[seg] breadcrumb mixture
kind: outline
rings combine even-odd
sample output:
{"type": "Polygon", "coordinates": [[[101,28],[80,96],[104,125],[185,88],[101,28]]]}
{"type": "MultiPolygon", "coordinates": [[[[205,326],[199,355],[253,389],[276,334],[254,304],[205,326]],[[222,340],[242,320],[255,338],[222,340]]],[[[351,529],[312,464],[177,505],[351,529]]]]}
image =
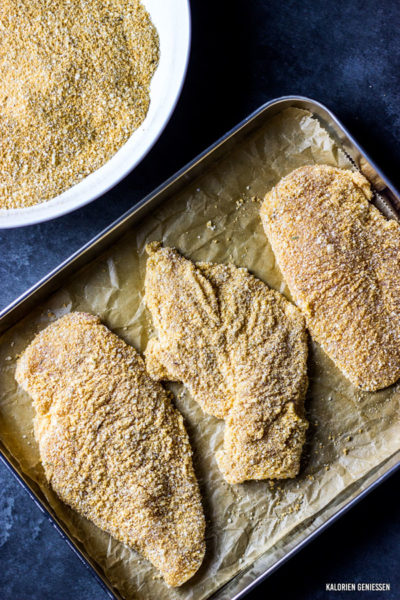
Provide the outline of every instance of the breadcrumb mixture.
{"type": "Polygon", "coordinates": [[[97,317],[83,313],[71,313],[58,320],[39,333],[18,361],[16,376],[18,383],[31,395],[36,412],[34,428],[46,477],[55,491],[63,501],[120,541],[138,550],[160,570],[166,582],[172,586],[181,585],[197,571],[203,561],[205,523],[198,486],[192,464],[192,453],[182,416],[173,406],[167,392],[147,374],[143,361],[134,349],[108,330],[97,317]]]}
{"type": "Polygon", "coordinates": [[[304,314],[311,334],[351,382],[364,390],[373,391],[390,385],[400,378],[400,225],[395,221],[386,219],[370,202],[372,195],[370,184],[360,173],[322,165],[301,167],[283,178],[266,197],[261,209],[262,221],[280,268],[294,300],[304,314]]]}
{"type": "Polygon", "coordinates": [[[147,245],[148,258],[145,283],[145,298],[157,330],[158,338],[151,338],[145,354],[148,371],[155,379],[182,381],[205,412],[225,421],[224,446],[217,454],[218,465],[228,483],[240,483],[246,480],[256,479],[293,477],[297,475],[307,426],[304,416],[304,401],[307,385],[307,340],[304,320],[298,309],[281,295],[243,269],[230,265],[203,263],[194,264],[170,248],[163,248],[157,242],[147,245]]]}
{"type": "Polygon", "coordinates": [[[1,0],[0,9],[0,208],[26,207],[55,197],[100,167],[121,147],[144,120],[149,106],[149,84],[158,63],[158,36],[145,9],[138,0],[1,0]]]}

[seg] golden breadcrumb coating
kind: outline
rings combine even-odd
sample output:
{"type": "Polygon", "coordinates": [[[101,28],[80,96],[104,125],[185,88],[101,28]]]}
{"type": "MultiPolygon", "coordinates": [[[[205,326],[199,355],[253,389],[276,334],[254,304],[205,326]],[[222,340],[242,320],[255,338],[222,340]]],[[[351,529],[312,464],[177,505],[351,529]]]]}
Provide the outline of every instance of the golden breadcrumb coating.
{"type": "Polygon", "coordinates": [[[134,349],[108,330],[96,316],[76,312],[64,316],[38,334],[18,361],[16,376],[18,382],[32,397],[36,413],[34,425],[46,478],[62,500],[120,541],[138,550],[160,570],[166,582],[172,586],[181,585],[197,571],[202,562],[205,548],[204,537],[205,525],[199,491],[192,464],[192,454],[182,417],[173,406],[166,391],[147,375],[143,361],[134,349]]]}
{"type": "Polygon", "coordinates": [[[370,202],[372,193],[369,182],[359,173],[322,165],[302,167],[285,176],[266,197],[261,210],[263,224],[280,268],[294,300],[305,316],[310,333],[351,382],[365,390],[374,391],[394,383],[400,376],[400,225],[393,220],[387,220],[370,202]]]}
{"type": "Polygon", "coordinates": [[[158,332],[158,337],[151,340],[145,353],[149,373],[157,379],[169,379],[183,382],[204,411],[216,417],[225,419],[224,449],[218,451],[217,459],[220,470],[228,483],[238,483],[252,479],[293,477],[297,475],[307,427],[303,406],[307,383],[306,367],[307,357],[307,344],[304,320],[297,308],[243,269],[230,265],[199,263],[195,265],[172,248],[162,248],[158,242],[147,246],[146,300],[158,332]]]}

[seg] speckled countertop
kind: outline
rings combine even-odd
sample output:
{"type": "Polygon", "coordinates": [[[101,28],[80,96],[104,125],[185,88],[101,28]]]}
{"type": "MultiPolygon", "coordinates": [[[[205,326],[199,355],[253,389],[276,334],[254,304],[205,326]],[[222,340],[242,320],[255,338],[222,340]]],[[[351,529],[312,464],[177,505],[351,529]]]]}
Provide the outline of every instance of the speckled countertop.
{"type": "MultiPolygon", "coordinates": [[[[110,193],[75,213],[45,224],[0,233],[0,306],[5,306],[138,200],[262,103],[274,97],[287,94],[307,95],[325,103],[337,114],[396,185],[400,188],[400,3],[396,0],[335,1],[312,0],[233,0],[227,3],[210,0],[192,0],[193,34],[191,62],[182,96],[175,113],[161,139],[140,166],[110,193]]],[[[272,576],[249,597],[254,598],[336,599],[365,598],[396,600],[400,597],[400,513],[397,496],[400,477],[396,474],[313,543],[272,576]],[[326,582],[390,582],[392,591],[373,593],[324,591],[326,582]]],[[[4,466],[0,465],[0,600],[104,600],[106,595],[4,466]]]]}

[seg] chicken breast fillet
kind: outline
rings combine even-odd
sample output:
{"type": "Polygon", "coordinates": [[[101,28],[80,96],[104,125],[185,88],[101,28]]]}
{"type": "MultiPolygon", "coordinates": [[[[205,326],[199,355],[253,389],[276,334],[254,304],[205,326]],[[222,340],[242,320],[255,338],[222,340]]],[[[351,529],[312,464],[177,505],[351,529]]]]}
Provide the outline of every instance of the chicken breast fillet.
{"type": "Polygon", "coordinates": [[[351,382],[365,390],[374,391],[394,383],[400,376],[400,225],[393,220],[387,220],[369,201],[373,194],[368,181],[359,173],[323,165],[301,167],[282,179],[266,197],[261,210],[263,224],[280,268],[294,300],[305,316],[310,333],[351,382]]]}
{"type": "Polygon", "coordinates": [[[157,379],[167,379],[183,382],[204,411],[218,418],[225,419],[224,445],[217,455],[218,466],[228,483],[237,483],[253,479],[293,477],[297,475],[307,427],[303,407],[307,384],[306,364],[307,360],[307,344],[304,320],[297,308],[243,269],[230,265],[199,263],[195,265],[172,248],[163,248],[157,242],[147,246],[149,256],[146,274],[146,301],[158,332],[158,337],[151,340],[145,353],[149,373],[157,379]]]}
{"type": "Polygon", "coordinates": [[[16,373],[17,382],[31,395],[36,412],[34,428],[46,477],[58,496],[71,507],[122,542],[139,551],[159,569],[168,585],[178,586],[190,578],[201,565],[205,549],[204,535],[205,525],[199,491],[192,464],[192,454],[182,417],[172,405],[167,392],[146,373],[144,363],[136,351],[102,325],[98,318],[84,313],[71,313],[56,321],[36,336],[19,360],[16,373]]]}

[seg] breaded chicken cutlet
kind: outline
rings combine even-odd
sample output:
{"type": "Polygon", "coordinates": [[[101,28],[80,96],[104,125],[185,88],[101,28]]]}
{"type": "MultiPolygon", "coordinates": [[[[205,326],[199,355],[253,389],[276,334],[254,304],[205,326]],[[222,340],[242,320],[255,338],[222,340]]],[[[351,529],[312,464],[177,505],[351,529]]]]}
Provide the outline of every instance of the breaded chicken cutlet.
{"type": "Polygon", "coordinates": [[[155,379],[182,381],[206,413],[225,420],[224,448],[217,453],[217,461],[222,474],[229,483],[240,483],[246,480],[256,479],[293,477],[297,475],[307,427],[303,407],[307,384],[307,343],[304,319],[296,307],[243,269],[230,265],[203,263],[193,264],[172,248],[164,248],[157,242],[147,246],[148,257],[145,284],[145,298],[159,336],[150,341],[145,353],[148,371],[155,379]]]}
{"type": "Polygon", "coordinates": [[[322,165],[301,167],[285,177],[267,195],[261,209],[262,222],[280,268],[294,300],[305,316],[311,335],[353,384],[369,391],[381,389],[397,381],[400,376],[400,225],[393,220],[387,220],[370,202],[372,195],[370,184],[360,173],[322,165]]]}
{"type": "Polygon", "coordinates": [[[168,585],[178,586],[190,578],[201,565],[205,549],[204,535],[205,525],[198,486],[192,466],[192,453],[181,415],[173,406],[166,391],[147,375],[143,361],[134,349],[108,330],[97,317],[83,313],[71,313],[59,319],[37,335],[18,361],[16,376],[18,383],[31,395],[36,412],[34,428],[46,477],[58,496],[71,507],[122,542],[142,553],[161,572],[168,585]]]}

